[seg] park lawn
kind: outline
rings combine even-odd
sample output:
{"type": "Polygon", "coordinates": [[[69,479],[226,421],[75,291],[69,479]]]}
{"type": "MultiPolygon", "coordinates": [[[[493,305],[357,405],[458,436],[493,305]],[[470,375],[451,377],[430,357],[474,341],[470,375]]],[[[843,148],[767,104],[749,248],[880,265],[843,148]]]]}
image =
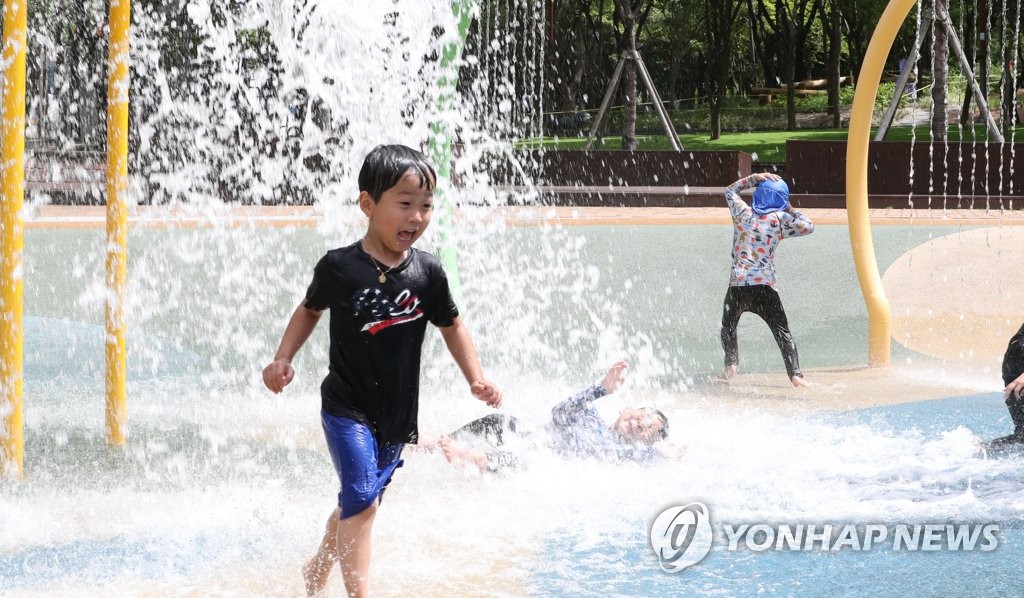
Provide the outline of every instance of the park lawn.
{"type": "MultiPolygon", "coordinates": [[[[706,133],[690,133],[678,135],[684,150],[704,150],[739,151],[750,153],[757,160],[767,162],[784,162],[786,158],[785,146],[788,139],[811,139],[815,140],[838,139],[845,139],[847,134],[845,129],[817,129],[801,131],[763,131],[732,133],[725,133],[717,140],[710,140],[706,133]]],[[[568,138],[549,137],[541,141],[535,139],[522,142],[519,147],[526,149],[542,147],[546,149],[571,150],[583,149],[586,143],[586,138],[574,137],[568,138]]],[[[671,146],[666,135],[637,135],[638,149],[645,150],[670,150],[671,146]]],[[[604,137],[604,144],[595,144],[594,149],[621,149],[621,137],[604,137]]]]}
{"type": "MultiPolygon", "coordinates": [[[[777,163],[786,161],[786,140],[846,140],[848,129],[807,129],[794,131],[725,132],[719,139],[711,141],[706,133],[689,133],[678,135],[684,149],[695,151],[706,150],[739,151],[751,154],[756,161],[777,163]]],[[[521,149],[531,149],[578,150],[583,148],[587,141],[585,137],[546,137],[542,140],[532,139],[519,142],[516,146],[521,149]]],[[[928,127],[892,127],[887,136],[888,141],[908,141],[913,138],[918,142],[928,142],[930,137],[928,127]]],[[[638,135],[638,150],[667,150],[672,149],[666,135],[638,135]]],[[[973,133],[968,129],[951,128],[949,141],[956,142],[962,138],[967,142],[983,142],[986,136],[985,125],[977,125],[973,133]]],[[[595,144],[595,149],[621,149],[621,137],[605,136],[603,145],[595,144]]],[[[1018,126],[1009,139],[1024,139],[1024,126],[1018,126]]],[[[872,129],[872,138],[876,132],[872,129]]]]}

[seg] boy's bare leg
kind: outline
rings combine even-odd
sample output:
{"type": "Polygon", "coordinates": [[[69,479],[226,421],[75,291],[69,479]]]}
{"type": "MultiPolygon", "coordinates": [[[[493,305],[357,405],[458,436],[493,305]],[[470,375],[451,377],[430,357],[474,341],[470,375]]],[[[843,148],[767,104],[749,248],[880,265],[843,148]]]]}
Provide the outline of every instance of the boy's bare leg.
{"type": "Polygon", "coordinates": [[[721,375],[721,379],[726,380],[730,380],[736,375],[737,371],[737,365],[733,364],[725,366],[723,371],[721,375]]]}
{"type": "Polygon", "coordinates": [[[808,387],[812,385],[804,379],[806,378],[801,375],[795,375],[790,378],[793,386],[798,388],[803,387],[808,387]]]}
{"type": "Polygon", "coordinates": [[[337,542],[339,559],[346,588],[350,597],[365,598],[369,597],[369,571],[371,559],[372,527],[378,507],[378,503],[375,499],[368,508],[357,514],[340,520],[337,529],[337,542]]]}
{"type": "Polygon", "coordinates": [[[340,518],[340,509],[335,508],[327,522],[324,535],[315,555],[304,565],[302,570],[306,588],[307,595],[312,596],[323,590],[327,583],[332,569],[338,558],[337,548],[338,542],[338,525],[340,518]]]}

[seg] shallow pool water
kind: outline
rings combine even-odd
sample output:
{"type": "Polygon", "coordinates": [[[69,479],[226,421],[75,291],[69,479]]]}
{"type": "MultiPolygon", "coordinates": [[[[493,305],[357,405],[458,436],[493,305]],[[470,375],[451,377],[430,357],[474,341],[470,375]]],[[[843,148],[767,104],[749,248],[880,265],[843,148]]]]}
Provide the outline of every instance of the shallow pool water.
{"type": "MultiPolygon", "coordinates": [[[[669,416],[673,440],[689,445],[685,460],[646,467],[621,466],[535,455],[526,470],[503,476],[480,476],[453,468],[438,454],[409,454],[387,493],[375,527],[374,585],[381,596],[666,595],[878,595],[898,586],[913,595],[1014,593],[1024,495],[1024,458],[982,454],[979,442],[1011,431],[993,370],[990,393],[968,397],[953,383],[948,399],[836,413],[783,413],[775,403],[722,401],[704,380],[721,366],[718,321],[728,275],[728,226],[624,226],[495,228],[460,231],[461,306],[489,374],[506,389],[506,409],[529,425],[542,426],[552,405],[593,380],[617,357],[631,362],[628,384],[600,406],[606,416],[629,403],[653,404],[669,416]],[[701,500],[719,523],[909,524],[994,522],[1000,525],[1000,546],[992,552],[820,551],[727,551],[717,543],[703,561],[678,573],[663,573],[648,538],[651,523],[666,507],[701,500]]],[[[356,217],[324,229],[276,229],[244,226],[220,230],[139,229],[130,238],[128,440],[124,447],[107,447],[103,433],[101,231],[30,229],[26,238],[25,480],[0,483],[0,591],[16,595],[302,595],[300,567],[312,554],[332,506],[336,482],[320,435],[318,386],[326,364],[326,327],[320,328],[300,355],[296,383],[278,397],[263,390],[258,377],[321,252],[359,237],[356,217]]],[[[784,244],[779,255],[781,289],[806,369],[860,365],[866,350],[866,316],[851,266],[846,227],[823,226],[813,236],[784,244]]],[[[423,432],[444,432],[488,412],[469,395],[435,333],[425,345],[420,419],[423,432]]],[[[742,369],[783,375],[778,351],[764,324],[745,317],[740,329],[742,369]]],[[[881,266],[942,230],[888,227],[877,232],[881,266]]],[[[897,345],[893,357],[903,363],[935,363],[897,345]]],[[[826,387],[802,395],[810,402],[826,387]]],[[[329,593],[343,593],[336,578],[329,593]]]]}

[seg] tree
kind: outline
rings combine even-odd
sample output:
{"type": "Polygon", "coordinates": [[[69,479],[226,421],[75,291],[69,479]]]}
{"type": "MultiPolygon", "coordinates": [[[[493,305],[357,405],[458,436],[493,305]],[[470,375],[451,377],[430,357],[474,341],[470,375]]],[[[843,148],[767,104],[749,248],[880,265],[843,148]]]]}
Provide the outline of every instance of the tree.
{"type": "MultiPolygon", "coordinates": [[[[620,52],[632,56],[636,56],[638,31],[649,13],[653,4],[648,0],[615,0],[618,18],[622,25],[622,32],[620,40],[620,52]]],[[[634,61],[628,60],[624,63],[623,80],[624,110],[622,137],[622,148],[631,151],[636,149],[637,83],[637,73],[634,61]]]]}
{"type": "MultiPolygon", "coordinates": [[[[963,37],[964,51],[965,55],[969,57],[975,55],[975,39],[976,37],[974,29],[977,25],[976,20],[975,8],[972,4],[967,3],[964,8],[964,19],[966,23],[963,37]]],[[[963,102],[961,107],[960,126],[965,127],[969,126],[972,119],[971,114],[971,109],[972,93],[964,93],[963,102]]],[[[986,68],[977,68],[978,63],[985,65],[984,61],[979,60],[971,67],[976,69],[975,73],[982,90],[987,90],[987,85],[986,68]]],[[[985,0],[980,0],[983,4],[985,0]]]]}
{"type": "Polygon", "coordinates": [[[766,16],[768,9],[763,0],[757,0],[756,4],[751,0],[746,0],[748,12],[748,20],[750,24],[752,49],[756,58],[760,62],[763,75],[762,80],[767,87],[778,81],[777,68],[774,50],[778,45],[775,39],[772,39],[773,33],[767,25],[767,20],[766,16]]]}
{"type": "Polygon", "coordinates": [[[832,126],[838,129],[841,125],[840,94],[842,35],[841,23],[842,19],[838,0],[829,0],[828,5],[827,27],[829,44],[828,63],[826,67],[828,82],[828,108],[832,116],[832,126]]]}
{"type": "Polygon", "coordinates": [[[710,129],[710,139],[715,140],[721,137],[721,116],[726,90],[732,53],[733,29],[742,6],[740,0],[703,0],[704,33],[708,51],[710,111],[711,118],[710,129]]]}
{"type": "Polygon", "coordinates": [[[932,22],[932,63],[933,77],[931,94],[932,98],[931,131],[932,140],[944,142],[947,138],[948,121],[947,116],[948,92],[948,68],[949,50],[947,33],[940,20],[948,19],[948,0],[934,0],[933,8],[935,17],[932,22]]]}
{"type": "Polygon", "coordinates": [[[1021,34],[1020,15],[1016,14],[1021,4],[1003,0],[1002,4],[1001,47],[1002,76],[1001,91],[1001,118],[1004,135],[1008,137],[1016,121],[1015,100],[1017,82],[1017,65],[1019,54],[1019,39],[1021,34]]]}
{"type": "Polygon", "coordinates": [[[796,117],[795,92],[797,55],[800,47],[804,44],[811,24],[815,19],[822,4],[822,0],[776,0],[776,26],[784,42],[784,54],[783,58],[785,81],[787,92],[787,130],[796,130],[796,117]]]}

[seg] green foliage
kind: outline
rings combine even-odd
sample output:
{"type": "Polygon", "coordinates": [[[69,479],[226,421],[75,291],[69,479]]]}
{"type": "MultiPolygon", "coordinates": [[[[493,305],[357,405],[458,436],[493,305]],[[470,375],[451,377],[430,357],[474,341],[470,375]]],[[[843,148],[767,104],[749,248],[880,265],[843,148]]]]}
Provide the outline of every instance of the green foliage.
{"type": "MultiPolygon", "coordinates": [[[[786,162],[786,140],[846,140],[848,133],[846,129],[813,129],[793,131],[760,131],[723,133],[720,139],[712,141],[706,135],[697,133],[680,133],[680,141],[686,150],[729,150],[749,153],[761,162],[786,162]]],[[[517,145],[521,149],[543,147],[547,149],[582,149],[587,139],[578,138],[568,139],[546,138],[542,140],[528,140],[517,145]]],[[[914,138],[918,140],[927,139],[929,132],[928,126],[916,127],[892,127],[886,138],[893,141],[906,141],[914,138]]],[[[985,125],[977,125],[962,131],[953,125],[950,129],[950,141],[968,141],[986,139],[985,125]]],[[[639,150],[667,150],[672,148],[664,135],[638,135],[639,150]]],[[[619,137],[604,137],[603,149],[618,149],[620,145],[619,137]]],[[[1011,133],[1015,139],[1024,139],[1024,126],[1019,126],[1011,133]]]]}
{"type": "MultiPolygon", "coordinates": [[[[890,104],[895,91],[895,83],[889,82],[879,84],[877,93],[875,98],[874,107],[875,111],[884,111],[890,104]]],[[[905,105],[906,101],[906,95],[901,100],[901,107],[905,105]]]]}
{"type": "Polygon", "coordinates": [[[242,74],[246,82],[251,85],[258,84],[263,95],[275,95],[280,85],[280,77],[282,70],[277,57],[279,51],[271,38],[269,30],[265,26],[253,29],[241,29],[236,32],[235,52],[240,58],[240,63],[242,74]]]}

